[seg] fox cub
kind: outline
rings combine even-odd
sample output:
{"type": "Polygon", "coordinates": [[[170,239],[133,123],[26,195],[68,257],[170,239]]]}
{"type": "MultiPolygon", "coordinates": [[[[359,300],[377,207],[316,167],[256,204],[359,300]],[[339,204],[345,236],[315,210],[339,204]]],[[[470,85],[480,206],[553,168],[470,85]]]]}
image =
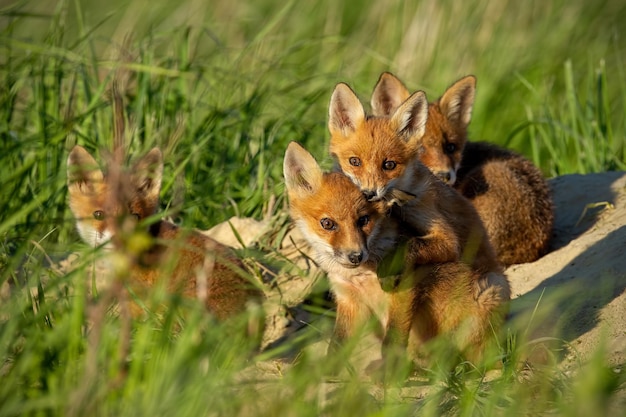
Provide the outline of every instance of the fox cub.
{"type": "MultiPolygon", "coordinates": [[[[419,360],[424,352],[424,344],[436,336],[450,336],[458,350],[472,359],[479,358],[493,331],[503,320],[509,295],[508,282],[496,264],[491,271],[483,273],[463,262],[430,263],[411,267],[405,266],[402,277],[388,285],[386,278],[378,275],[377,270],[383,258],[395,252],[406,237],[407,229],[400,218],[390,214],[389,207],[394,204],[382,199],[370,201],[366,196],[343,172],[324,173],[310,153],[293,141],[286,150],[283,167],[292,220],[308,241],[313,249],[315,261],[327,272],[337,308],[336,319],[331,349],[356,333],[370,318],[378,322],[378,333],[383,339],[383,346],[399,345],[405,348],[410,359],[419,360]]],[[[453,229],[445,229],[452,234],[441,239],[459,240],[453,229]]],[[[419,216],[437,215],[434,209],[426,209],[419,216]]],[[[402,199],[421,199],[421,194],[414,197],[403,194],[402,199]]],[[[438,223],[441,218],[435,217],[424,222],[438,223]]],[[[430,172],[425,168],[425,175],[430,176],[430,172]]]]}
{"type": "Polygon", "coordinates": [[[452,188],[437,180],[433,175],[419,160],[420,139],[424,134],[428,117],[428,105],[425,94],[420,91],[413,94],[389,117],[367,117],[361,102],[347,84],[339,83],[332,94],[329,108],[330,152],[340,168],[361,190],[366,198],[371,201],[387,200],[404,225],[405,233],[413,237],[408,241],[407,262],[412,265],[452,262],[463,260],[479,272],[503,272],[478,215],[470,202],[452,188]]]}
{"type": "MultiPolygon", "coordinates": [[[[468,75],[450,86],[438,100],[429,104],[429,115],[424,132],[418,143],[418,155],[421,161],[443,181],[457,189],[473,203],[485,226],[490,240],[497,253],[499,260],[505,265],[535,261],[548,251],[554,218],[551,194],[548,184],[539,169],[524,157],[512,151],[484,142],[467,142],[467,131],[471,118],[476,86],[476,78],[468,75]]],[[[375,87],[371,99],[372,112],[375,116],[390,117],[410,95],[403,83],[391,73],[382,73],[375,87]]]]}
{"type": "MultiPolygon", "coordinates": [[[[139,253],[129,272],[129,285],[140,292],[151,287],[161,279],[165,280],[168,291],[178,291],[188,297],[204,300],[206,307],[219,319],[225,319],[245,311],[248,302],[261,302],[263,292],[245,277],[245,267],[229,248],[194,230],[184,231],[166,220],[157,220],[145,228],[152,239],[149,247],[139,253]]],[[[70,152],[67,163],[68,177],[69,205],[74,216],[79,234],[86,243],[93,247],[102,245],[108,249],[116,246],[116,231],[130,223],[132,227],[141,227],[141,222],[157,213],[163,168],[162,155],[158,148],[154,148],[133,165],[132,169],[120,173],[120,184],[113,184],[109,175],[105,175],[93,157],[82,147],[77,145],[70,152]]]]}

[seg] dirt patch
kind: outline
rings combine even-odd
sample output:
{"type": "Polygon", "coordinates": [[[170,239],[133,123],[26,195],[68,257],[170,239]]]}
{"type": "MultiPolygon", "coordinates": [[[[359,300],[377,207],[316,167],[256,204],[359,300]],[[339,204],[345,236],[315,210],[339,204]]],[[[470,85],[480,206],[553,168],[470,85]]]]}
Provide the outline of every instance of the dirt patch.
{"type": "Polygon", "coordinates": [[[586,360],[597,348],[600,341],[606,338],[609,363],[616,366],[626,362],[626,252],[626,172],[609,172],[598,174],[561,176],[550,181],[553,191],[556,213],[552,251],[536,262],[512,266],[506,271],[512,286],[513,299],[512,306],[513,314],[521,324],[527,323],[530,328],[528,338],[554,337],[568,345],[561,358],[566,364],[574,360],[586,360]]]}

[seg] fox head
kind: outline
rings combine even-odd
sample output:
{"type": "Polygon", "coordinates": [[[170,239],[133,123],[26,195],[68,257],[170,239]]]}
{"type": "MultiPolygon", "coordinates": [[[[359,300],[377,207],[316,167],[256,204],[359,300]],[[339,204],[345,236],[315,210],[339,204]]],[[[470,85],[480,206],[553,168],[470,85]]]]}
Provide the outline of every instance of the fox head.
{"type": "Polygon", "coordinates": [[[323,173],[313,156],[297,143],[291,141],[286,151],[283,165],[286,188],[289,199],[291,217],[318,255],[316,260],[327,272],[337,265],[344,268],[353,268],[381,256],[388,248],[384,247],[386,240],[381,234],[383,218],[386,214],[386,210],[381,203],[370,203],[352,181],[340,172],[323,173]],[[372,241],[376,241],[376,247],[371,246],[372,241]]]}
{"type": "MultiPolygon", "coordinates": [[[[470,75],[459,80],[449,87],[437,101],[430,103],[425,132],[420,140],[419,158],[433,173],[443,181],[452,186],[457,180],[457,172],[460,166],[463,149],[467,140],[467,129],[471,119],[473,105],[475,96],[476,78],[470,75]]],[[[371,100],[373,115],[381,117],[390,117],[393,113],[410,95],[408,90],[400,80],[390,73],[385,72],[380,77],[374,89],[371,100]]]]}
{"type": "Polygon", "coordinates": [[[93,157],[82,147],[77,145],[70,152],[67,162],[67,180],[70,208],[76,220],[77,228],[82,239],[92,247],[103,245],[110,248],[113,235],[120,225],[138,221],[155,214],[158,208],[163,166],[162,155],[159,149],[155,148],[134,164],[129,171],[118,170],[118,180],[114,184],[110,175],[105,175],[93,157]]]}
{"type": "Polygon", "coordinates": [[[419,91],[411,95],[404,101],[387,117],[367,117],[360,101],[348,85],[341,83],[336,86],[330,101],[328,126],[331,134],[330,151],[341,169],[361,190],[368,200],[375,201],[385,198],[390,189],[412,190],[402,182],[413,181],[419,168],[415,163],[428,118],[428,104],[425,94],[419,91]]]}

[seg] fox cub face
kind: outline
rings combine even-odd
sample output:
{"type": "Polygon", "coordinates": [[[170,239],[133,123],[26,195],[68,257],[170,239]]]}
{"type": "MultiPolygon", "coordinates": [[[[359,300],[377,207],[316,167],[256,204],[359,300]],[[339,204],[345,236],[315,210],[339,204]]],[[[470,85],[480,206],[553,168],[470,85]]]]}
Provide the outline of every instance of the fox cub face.
{"type": "MultiPolygon", "coordinates": [[[[419,140],[419,158],[436,176],[450,185],[454,185],[457,179],[457,172],[460,167],[463,149],[467,140],[467,129],[470,122],[475,95],[476,81],[475,77],[470,75],[463,78],[451,85],[438,100],[429,105],[428,118],[423,136],[419,140]]],[[[394,111],[402,106],[404,101],[410,97],[409,92],[400,80],[390,73],[382,73],[374,89],[371,100],[373,115],[380,117],[392,117],[394,111]]]]}
{"type": "Polygon", "coordinates": [[[77,229],[82,239],[93,247],[103,245],[108,248],[112,247],[113,232],[121,226],[135,223],[156,213],[158,208],[163,166],[162,155],[159,149],[155,148],[134,164],[130,171],[120,170],[118,174],[121,181],[111,182],[111,175],[105,175],[93,157],[82,147],[77,145],[70,152],[67,163],[67,180],[69,195],[69,205],[77,223],[77,229]]]}
{"type": "Polygon", "coordinates": [[[416,175],[414,162],[420,149],[420,141],[424,133],[428,117],[428,105],[425,93],[418,91],[409,97],[388,117],[367,117],[361,103],[354,92],[345,84],[341,83],[336,86],[330,101],[328,126],[331,134],[330,151],[341,169],[361,190],[369,201],[384,199],[390,189],[406,189],[408,185],[400,183],[416,175]]]}
{"type": "Polygon", "coordinates": [[[381,226],[386,209],[380,204],[369,203],[361,191],[342,172],[324,173],[311,154],[295,142],[291,142],[288,146],[284,160],[284,176],[289,200],[291,217],[315,250],[318,262],[327,272],[337,265],[344,268],[355,268],[379,256],[386,250],[381,243],[386,240],[381,237],[376,244],[376,249],[369,245],[383,230],[381,226]]]}

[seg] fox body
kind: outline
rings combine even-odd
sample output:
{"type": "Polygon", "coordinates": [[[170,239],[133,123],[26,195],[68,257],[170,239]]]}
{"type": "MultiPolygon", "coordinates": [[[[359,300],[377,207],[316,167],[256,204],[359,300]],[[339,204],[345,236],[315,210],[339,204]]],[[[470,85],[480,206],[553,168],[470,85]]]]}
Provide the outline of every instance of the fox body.
{"type": "Polygon", "coordinates": [[[384,200],[393,204],[395,214],[403,224],[404,233],[411,236],[406,260],[412,265],[427,264],[464,260],[479,272],[502,271],[479,217],[471,203],[452,188],[439,181],[419,159],[420,140],[425,131],[428,115],[428,105],[424,92],[417,92],[410,97],[388,117],[367,117],[362,105],[352,90],[345,84],[338,84],[332,96],[329,109],[330,151],[340,168],[361,190],[370,201],[384,200]]]}
{"type": "MultiPolygon", "coordinates": [[[[424,131],[417,143],[418,157],[440,179],[456,189],[472,202],[485,226],[490,240],[501,262],[505,265],[534,261],[547,252],[551,235],[554,218],[551,194],[548,184],[538,168],[527,159],[515,152],[484,142],[467,142],[467,131],[471,118],[477,80],[472,76],[466,76],[450,86],[439,99],[429,104],[427,120],[424,131]]],[[[390,73],[383,73],[374,90],[371,101],[373,115],[381,117],[391,117],[394,113],[410,95],[403,83],[390,73]]]]}
{"type": "MultiPolygon", "coordinates": [[[[248,301],[261,301],[262,292],[244,277],[246,268],[229,248],[194,230],[183,230],[166,220],[159,220],[147,226],[146,231],[151,237],[149,247],[137,252],[136,261],[131,263],[129,274],[129,286],[141,292],[164,280],[169,291],[179,292],[188,297],[203,299],[207,307],[218,319],[225,319],[245,311],[248,301]]],[[[141,225],[141,221],[157,213],[163,166],[161,151],[156,147],[135,163],[131,170],[118,173],[119,181],[113,181],[112,176],[104,174],[93,157],[82,146],[75,146],[68,156],[68,180],[69,204],[76,221],[77,228],[83,240],[93,247],[102,245],[111,250],[120,244],[119,239],[123,230],[133,229],[141,225]]]]}
{"type": "Polygon", "coordinates": [[[383,278],[377,270],[385,257],[394,253],[406,238],[404,222],[389,212],[390,202],[383,200],[369,201],[361,190],[342,172],[323,173],[316,161],[304,148],[293,142],[287,148],[284,161],[284,173],[292,220],[313,247],[315,260],[327,273],[337,306],[336,320],[332,346],[356,334],[358,329],[372,318],[376,320],[384,346],[399,344],[407,347],[409,357],[416,359],[420,356],[424,343],[436,336],[451,334],[458,348],[473,358],[478,357],[490,335],[492,325],[496,327],[502,320],[509,294],[508,282],[497,268],[489,273],[482,273],[464,262],[433,262],[406,268],[401,277],[383,278]]]}

